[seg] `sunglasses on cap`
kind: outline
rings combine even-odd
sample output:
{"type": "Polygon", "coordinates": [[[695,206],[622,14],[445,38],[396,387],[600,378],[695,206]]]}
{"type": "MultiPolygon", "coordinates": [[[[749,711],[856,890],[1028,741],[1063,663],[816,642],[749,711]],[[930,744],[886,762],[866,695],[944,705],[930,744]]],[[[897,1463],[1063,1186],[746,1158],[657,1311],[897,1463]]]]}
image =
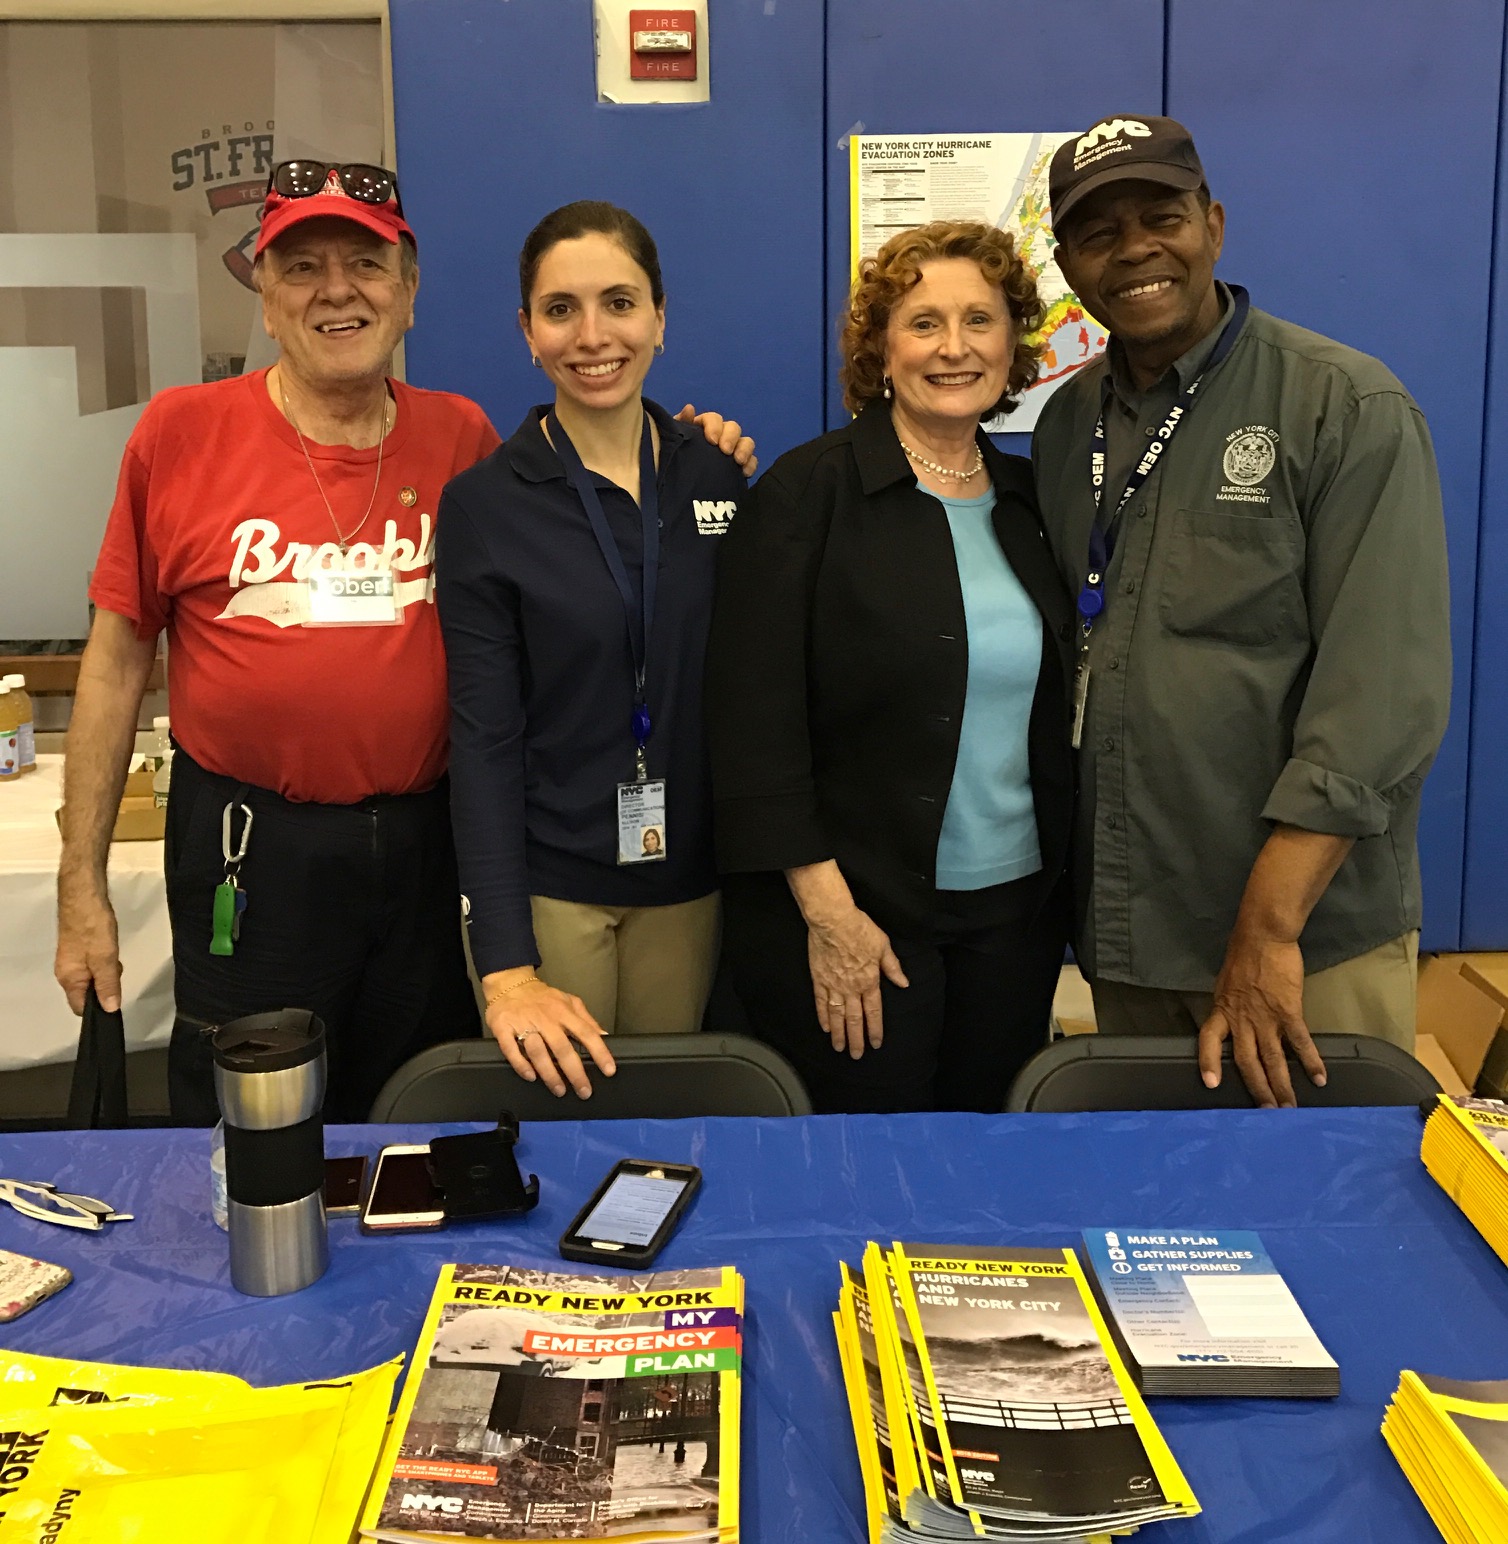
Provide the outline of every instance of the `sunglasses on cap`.
{"type": "Polygon", "coordinates": [[[363,203],[381,206],[392,200],[401,219],[403,212],[395,174],[385,168],[367,163],[330,163],[309,159],[283,161],[274,167],[269,178],[267,191],[289,199],[312,197],[322,193],[333,173],[346,195],[363,203]]]}

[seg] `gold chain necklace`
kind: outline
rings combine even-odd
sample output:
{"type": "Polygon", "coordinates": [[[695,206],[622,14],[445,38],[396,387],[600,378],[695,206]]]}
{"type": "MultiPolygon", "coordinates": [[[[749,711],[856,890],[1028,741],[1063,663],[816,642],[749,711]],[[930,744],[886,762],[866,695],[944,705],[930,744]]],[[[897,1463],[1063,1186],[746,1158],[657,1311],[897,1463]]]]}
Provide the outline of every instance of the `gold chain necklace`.
{"type": "Polygon", "coordinates": [[[385,382],[380,421],[376,473],[367,509],[358,525],[348,534],[342,532],[317,472],[306,442],[293,413],[282,377],[279,372],[279,389],[285,415],[294,429],[307,464],[336,533],[339,550],[343,559],[348,553],[350,544],[364,527],[371,514],[380,482],[388,423],[388,402],[385,382]]]}
{"type": "Polygon", "coordinates": [[[970,467],[961,471],[943,466],[921,455],[903,441],[898,441],[902,449],[909,458],[936,476],[945,480],[953,480],[961,483],[969,481],[984,468],[984,460],[981,448],[976,441],[974,462],[970,467]]]}

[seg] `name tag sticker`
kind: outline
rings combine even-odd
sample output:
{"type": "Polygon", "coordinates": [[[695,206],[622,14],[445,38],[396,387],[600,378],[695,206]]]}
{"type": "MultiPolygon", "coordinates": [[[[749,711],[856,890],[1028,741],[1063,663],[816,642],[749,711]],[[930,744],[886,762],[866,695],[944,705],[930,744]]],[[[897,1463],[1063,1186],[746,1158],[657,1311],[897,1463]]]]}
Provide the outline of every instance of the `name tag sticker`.
{"type": "Polygon", "coordinates": [[[619,783],[617,793],[618,831],[618,865],[624,865],[661,861],[666,858],[665,797],[666,783],[662,781],[619,783]]]}
{"type": "Polygon", "coordinates": [[[308,626],[376,626],[401,624],[402,616],[397,604],[394,577],[391,571],[346,572],[320,570],[309,574],[306,581],[308,592],[308,626]]]}

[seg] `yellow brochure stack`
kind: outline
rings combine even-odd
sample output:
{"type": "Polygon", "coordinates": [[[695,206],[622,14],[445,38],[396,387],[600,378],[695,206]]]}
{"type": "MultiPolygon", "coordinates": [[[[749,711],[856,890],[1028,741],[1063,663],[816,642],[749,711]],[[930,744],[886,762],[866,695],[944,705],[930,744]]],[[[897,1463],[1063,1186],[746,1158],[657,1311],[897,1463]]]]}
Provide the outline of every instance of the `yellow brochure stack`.
{"type": "Polygon", "coordinates": [[[844,1266],[835,1325],[860,1461],[871,1544],[967,1537],[1054,1541],[1063,1544],[1133,1532],[1139,1524],[1196,1515],[1198,1504],[1119,1357],[1073,1251],[870,1243],[861,1269],[844,1266]]]}
{"type": "Polygon", "coordinates": [[[1381,1431],[1404,1472],[1448,1544],[1501,1544],[1508,1536],[1508,1381],[1458,1382],[1405,1371],[1386,1413],[1381,1431]]]}
{"type": "Polygon", "coordinates": [[[611,1541],[616,1544],[735,1544],[738,1538],[741,1371],[744,1283],[732,1266],[629,1275],[568,1275],[506,1265],[447,1265],[441,1272],[360,1527],[363,1537],[403,1544],[437,1541],[611,1541]]]}
{"type": "Polygon", "coordinates": [[[1431,1177],[1452,1197],[1500,1258],[1508,1264],[1508,1103],[1473,1096],[1440,1096],[1426,1122],[1420,1155],[1431,1177]]]}

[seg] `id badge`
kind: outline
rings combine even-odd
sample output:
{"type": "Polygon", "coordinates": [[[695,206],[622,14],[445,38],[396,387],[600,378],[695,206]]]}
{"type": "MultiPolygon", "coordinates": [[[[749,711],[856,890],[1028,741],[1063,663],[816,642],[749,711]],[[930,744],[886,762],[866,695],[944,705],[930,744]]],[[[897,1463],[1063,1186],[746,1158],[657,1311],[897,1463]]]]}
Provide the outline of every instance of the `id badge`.
{"type": "Polygon", "coordinates": [[[1081,748],[1090,682],[1091,668],[1086,654],[1082,654],[1079,659],[1075,674],[1073,701],[1071,744],[1074,751],[1081,748]]]}
{"type": "Polygon", "coordinates": [[[305,581],[308,593],[308,626],[367,626],[398,625],[403,620],[396,601],[394,574],[390,571],[345,572],[325,569],[310,573],[305,581]]]}
{"type": "Polygon", "coordinates": [[[665,795],[666,783],[662,780],[624,783],[618,784],[617,797],[618,829],[618,865],[625,865],[661,861],[666,858],[665,795]]]}

